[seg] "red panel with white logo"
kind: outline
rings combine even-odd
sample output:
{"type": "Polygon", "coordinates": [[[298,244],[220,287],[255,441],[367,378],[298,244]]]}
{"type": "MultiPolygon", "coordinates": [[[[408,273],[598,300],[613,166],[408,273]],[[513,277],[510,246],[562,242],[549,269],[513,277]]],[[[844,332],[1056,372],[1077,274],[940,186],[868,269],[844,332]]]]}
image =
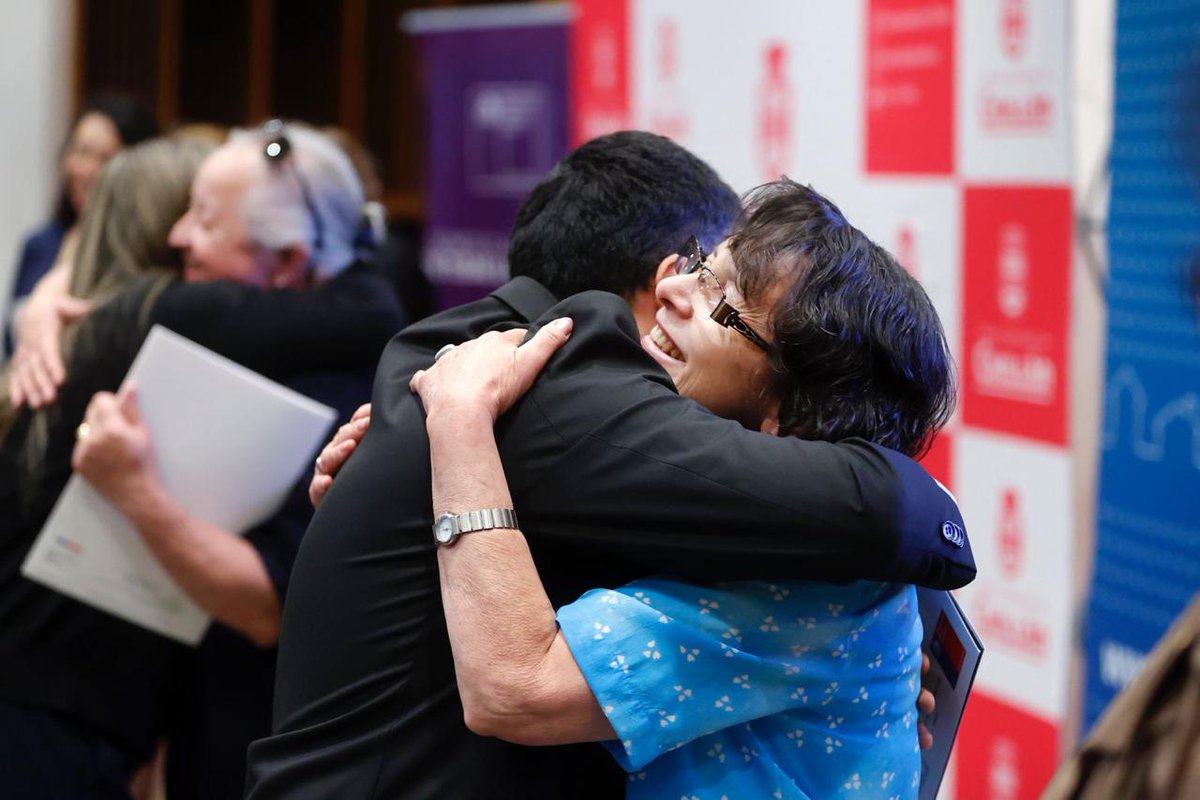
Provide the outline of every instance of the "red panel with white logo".
{"type": "Polygon", "coordinates": [[[576,4],[577,16],[572,29],[571,51],[572,121],[572,144],[577,145],[597,136],[630,127],[629,50],[629,0],[580,0],[576,4]]]}
{"type": "Polygon", "coordinates": [[[870,0],[867,9],[866,120],[866,168],[868,173],[907,173],[948,174],[954,171],[955,137],[955,4],[953,0],[870,0]]]}
{"type": "Polygon", "coordinates": [[[1066,188],[1018,187],[967,187],[964,199],[963,417],[964,423],[1058,444],[1067,443],[1069,296],[1072,212],[1070,191],[1066,188]]]}
{"type": "Polygon", "coordinates": [[[930,450],[919,460],[923,467],[936,479],[952,493],[954,489],[952,480],[953,470],[953,449],[952,434],[948,431],[942,431],[934,440],[930,450]]]}
{"type": "Polygon", "coordinates": [[[956,797],[965,800],[984,798],[991,800],[1036,800],[1054,775],[1058,754],[1058,727],[1054,722],[1029,713],[982,692],[974,691],[965,712],[956,749],[956,797]]]}

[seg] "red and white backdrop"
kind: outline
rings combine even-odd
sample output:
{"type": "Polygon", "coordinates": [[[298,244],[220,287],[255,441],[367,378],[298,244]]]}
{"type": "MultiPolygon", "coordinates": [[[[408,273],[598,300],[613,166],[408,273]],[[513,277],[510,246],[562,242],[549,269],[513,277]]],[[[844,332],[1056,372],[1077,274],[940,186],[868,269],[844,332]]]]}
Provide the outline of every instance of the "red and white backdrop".
{"type": "Polygon", "coordinates": [[[1034,798],[1057,764],[1065,715],[1070,644],[1072,502],[1068,415],[1071,246],[1073,226],[1068,108],[1068,4],[1013,0],[762,0],[740,4],[686,0],[579,0],[572,46],[572,132],[576,142],[622,127],[646,128],[671,136],[710,162],[739,191],[786,174],[830,195],[859,227],[888,248],[921,280],[938,307],[959,368],[959,412],[925,462],[957,495],[968,524],[981,574],[959,597],[988,647],[956,751],[955,775],[942,794],[959,798],[1034,798]]]}

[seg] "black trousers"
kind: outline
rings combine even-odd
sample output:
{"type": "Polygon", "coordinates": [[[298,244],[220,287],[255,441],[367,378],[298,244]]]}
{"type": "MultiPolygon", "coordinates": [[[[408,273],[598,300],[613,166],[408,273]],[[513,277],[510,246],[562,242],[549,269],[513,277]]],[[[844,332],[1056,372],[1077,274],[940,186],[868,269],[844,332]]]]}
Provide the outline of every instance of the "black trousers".
{"type": "Polygon", "coordinates": [[[0,796],[10,800],[129,800],[130,768],[124,755],[108,740],[62,717],[43,711],[0,702],[0,796]]]}

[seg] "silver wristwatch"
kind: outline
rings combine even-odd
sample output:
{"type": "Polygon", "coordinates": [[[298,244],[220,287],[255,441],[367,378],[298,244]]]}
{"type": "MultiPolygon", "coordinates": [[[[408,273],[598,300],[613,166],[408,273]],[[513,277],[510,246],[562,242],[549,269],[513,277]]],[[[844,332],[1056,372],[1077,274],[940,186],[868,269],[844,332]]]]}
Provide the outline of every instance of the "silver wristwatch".
{"type": "Polygon", "coordinates": [[[515,511],[510,508],[492,508],[457,514],[446,513],[439,516],[433,526],[434,541],[440,546],[448,546],[454,544],[458,537],[462,534],[492,529],[519,529],[515,511]]]}

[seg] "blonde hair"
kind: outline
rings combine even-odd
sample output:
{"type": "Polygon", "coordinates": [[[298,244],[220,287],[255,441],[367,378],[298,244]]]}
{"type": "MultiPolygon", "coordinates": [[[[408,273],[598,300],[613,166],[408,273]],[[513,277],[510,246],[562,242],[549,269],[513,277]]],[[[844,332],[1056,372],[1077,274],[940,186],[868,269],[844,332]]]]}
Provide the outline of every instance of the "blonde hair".
{"type": "MultiPolygon", "coordinates": [[[[123,321],[125,325],[145,325],[152,304],[173,277],[181,272],[181,259],[166,243],[172,225],[187,210],[192,180],[200,164],[214,148],[211,144],[191,138],[167,137],[154,139],[122,151],[104,168],[80,223],[80,234],[70,282],[70,294],[102,305],[139,277],[158,282],[148,294],[136,320],[123,321]]],[[[59,424],[57,407],[34,412],[22,448],[20,462],[26,484],[36,484],[52,424],[59,424]]],[[[95,358],[95,335],[87,318],[63,332],[63,361],[70,366],[73,354],[95,358]]],[[[8,367],[0,371],[0,444],[4,441],[18,416],[11,403],[8,385],[8,367]]]]}
{"type": "Polygon", "coordinates": [[[148,272],[179,274],[182,261],[166,242],[171,228],[187,208],[192,180],[200,164],[215,147],[191,137],[167,137],[153,140],[126,150],[116,156],[101,176],[81,223],[79,244],[72,272],[70,294],[99,304],[110,298],[132,279],[148,272]]]}

